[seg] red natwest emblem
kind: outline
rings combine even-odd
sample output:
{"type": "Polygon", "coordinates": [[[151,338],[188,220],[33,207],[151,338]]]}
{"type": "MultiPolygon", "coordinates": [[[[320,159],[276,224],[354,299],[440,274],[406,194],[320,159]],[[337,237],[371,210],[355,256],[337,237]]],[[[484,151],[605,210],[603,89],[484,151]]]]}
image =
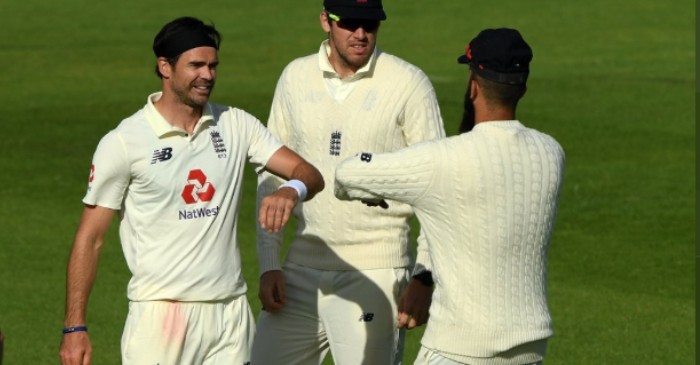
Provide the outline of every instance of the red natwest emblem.
{"type": "Polygon", "coordinates": [[[201,201],[205,202],[211,200],[215,192],[215,188],[211,183],[206,181],[207,179],[205,174],[199,169],[195,169],[190,171],[187,179],[188,183],[182,192],[181,196],[187,204],[192,204],[201,201]]]}

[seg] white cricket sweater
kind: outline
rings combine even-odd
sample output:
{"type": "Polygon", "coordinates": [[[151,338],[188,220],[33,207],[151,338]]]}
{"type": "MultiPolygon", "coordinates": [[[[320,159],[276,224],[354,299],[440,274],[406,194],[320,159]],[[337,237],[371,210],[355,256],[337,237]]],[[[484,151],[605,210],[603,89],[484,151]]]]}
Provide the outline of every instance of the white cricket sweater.
{"type": "MultiPolygon", "coordinates": [[[[339,81],[343,83],[354,83],[343,98],[336,99],[329,89],[330,79],[338,77],[329,65],[324,41],[317,54],[293,60],[284,70],[278,82],[268,123],[269,130],[285,144],[319,169],[327,183],[333,181],[336,165],[344,159],[362,151],[387,152],[396,150],[421,141],[444,137],[445,134],[434,90],[427,76],[418,68],[394,56],[376,50],[368,65],[355,75],[339,81]]],[[[328,270],[357,270],[383,268],[406,267],[410,262],[408,240],[409,227],[408,218],[413,214],[410,205],[396,203],[386,210],[369,207],[359,202],[347,202],[336,199],[331,186],[327,188],[312,199],[297,206],[294,213],[297,218],[297,230],[286,259],[303,266],[328,270]]],[[[258,228],[258,254],[261,272],[280,268],[280,254],[281,234],[271,234],[258,228]]],[[[260,176],[258,195],[259,199],[277,188],[279,180],[268,173],[260,176]]],[[[427,258],[419,253],[418,262],[426,262],[427,258]]]]}
{"type": "Polygon", "coordinates": [[[436,286],[430,311],[430,317],[422,342],[423,346],[437,351],[448,357],[472,364],[510,364],[509,360],[497,355],[522,344],[544,344],[552,334],[552,325],[547,303],[546,278],[546,261],[564,170],[564,153],[560,145],[551,137],[523,126],[518,120],[478,123],[471,132],[441,140],[427,142],[389,154],[360,155],[343,162],[336,171],[335,194],[342,199],[376,199],[381,197],[412,204],[427,240],[436,286]]]}

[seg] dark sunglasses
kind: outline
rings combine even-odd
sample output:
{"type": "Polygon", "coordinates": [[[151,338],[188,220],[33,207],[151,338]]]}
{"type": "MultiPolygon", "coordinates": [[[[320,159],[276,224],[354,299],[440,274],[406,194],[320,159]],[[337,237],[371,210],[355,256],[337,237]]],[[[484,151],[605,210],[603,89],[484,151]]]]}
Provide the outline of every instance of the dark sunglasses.
{"type": "Polygon", "coordinates": [[[379,20],[359,19],[351,19],[347,18],[345,19],[341,19],[336,21],[337,25],[341,28],[350,31],[355,31],[361,27],[366,32],[375,32],[379,28],[380,22],[379,20]]]}

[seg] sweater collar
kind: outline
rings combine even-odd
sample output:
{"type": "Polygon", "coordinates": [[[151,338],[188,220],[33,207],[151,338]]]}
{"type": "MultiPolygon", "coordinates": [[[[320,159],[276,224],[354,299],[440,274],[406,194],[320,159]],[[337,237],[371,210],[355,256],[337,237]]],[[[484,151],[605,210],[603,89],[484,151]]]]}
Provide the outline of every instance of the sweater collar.
{"type": "MultiPolygon", "coordinates": [[[[341,79],[340,77],[331,64],[329,60],[331,49],[328,40],[324,40],[321,45],[318,54],[319,69],[324,72],[324,77],[341,79]]],[[[376,45],[368,62],[353,75],[346,78],[345,80],[357,80],[369,76],[373,73],[376,63],[377,58],[380,52],[376,45]]]]}
{"type": "Polygon", "coordinates": [[[491,121],[486,121],[478,123],[474,126],[474,130],[478,129],[489,128],[525,128],[523,124],[517,120],[495,120],[491,121]]]}

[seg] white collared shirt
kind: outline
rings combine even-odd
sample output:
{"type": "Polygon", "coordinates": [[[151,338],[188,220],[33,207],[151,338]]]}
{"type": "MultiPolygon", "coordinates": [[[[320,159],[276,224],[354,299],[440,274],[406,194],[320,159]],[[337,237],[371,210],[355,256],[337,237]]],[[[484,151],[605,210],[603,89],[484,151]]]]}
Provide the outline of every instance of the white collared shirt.
{"type": "Polygon", "coordinates": [[[341,102],[346,99],[356,85],[355,81],[359,80],[367,76],[373,71],[376,60],[376,56],[378,51],[375,47],[367,63],[351,76],[341,78],[332,65],[329,60],[331,50],[328,39],[321,44],[318,55],[319,57],[319,67],[323,72],[324,80],[329,92],[337,102],[341,102]]]}
{"type": "Polygon", "coordinates": [[[124,254],[132,275],[128,288],[128,298],[133,301],[160,300],[203,301],[228,299],[245,294],[246,286],[242,276],[236,230],[244,168],[247,161],[261,169],[281,145],[255,117],[239,109],[208,103],[192,134],[171,125],[158,111],[152,103],[162,96],[160,92],[149,96],[146,105],[102,138],[94,155],[91,178],[83,203],[120,211],[120,237],[124,254]]]}

